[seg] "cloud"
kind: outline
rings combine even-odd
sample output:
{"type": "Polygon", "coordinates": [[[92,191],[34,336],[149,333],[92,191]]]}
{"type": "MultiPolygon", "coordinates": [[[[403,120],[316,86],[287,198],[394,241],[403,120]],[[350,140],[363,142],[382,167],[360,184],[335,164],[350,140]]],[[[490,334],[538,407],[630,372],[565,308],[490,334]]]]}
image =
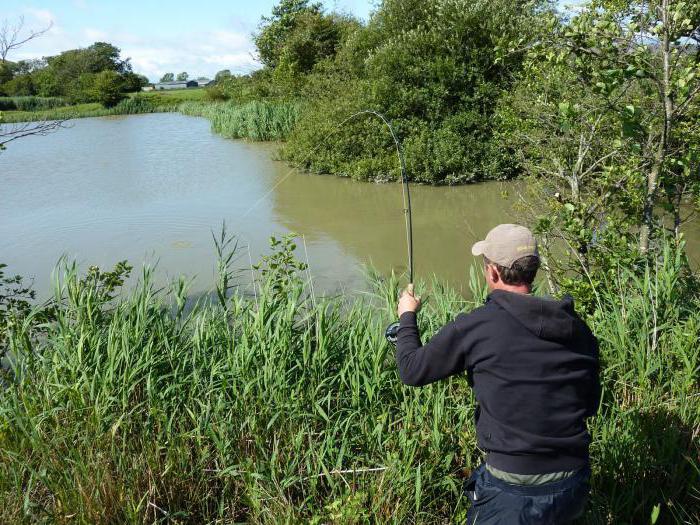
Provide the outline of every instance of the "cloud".
{"type": "MultiPolygon", "coordinates": [[[[240,73],[247,73],[259,67],[252,55],[254,46],[249,37],[243,33],[220,30],[205,34],[195,33],[160,39],[150,39],[138,38],[133,35],[129,38],[123,38],[122,55],[130,57],[134,70],[147,76],[152,80],[156,80],[167,72],[177,73],[185,70],[192,76],[212,76],[221,69],[228,69],[240,73]]],[[[119,46],[120,39],[109,40],[119,46]]]]}
{"type": "Polygon", "coordinates": [[[88,46],[97,41],[110,42],[121,49],[123,58],[130,57],[134,71],[144,74],[152,80],[157,80],[165,73],[187,71],[192,77],[203,76],[213,77],[216,72],[222,69],[229,69],[236,73],[246,73],[261,67],[253,57],[254,47],[249,33],[242,28],[230,29],[217,29],[207,32],[197,32],[160,36],[142,36],[127,32],[111,32],[97,26],[86,27],[78,31],[69,32],[64,29],[55,13],[45,9],[24,9],[25,27],[29,29],[39,29],[53,23],[51,29],[43,36],[30,42],[15,53],[11,60],[27,59],[55,55],[64,50],[88,46]]]}

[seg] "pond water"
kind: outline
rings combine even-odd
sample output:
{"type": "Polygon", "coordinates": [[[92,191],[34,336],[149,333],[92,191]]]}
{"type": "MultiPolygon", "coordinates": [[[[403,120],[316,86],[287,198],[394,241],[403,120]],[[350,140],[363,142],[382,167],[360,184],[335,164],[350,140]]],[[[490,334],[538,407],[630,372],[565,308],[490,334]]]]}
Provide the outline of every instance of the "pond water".
{"type": "MultiPolygon", "coordinates": [[[[142,264],[156,265],[156,278],[162,284],[182,274],[194,278],[192,293],[211,289],[216,261],[211,233],[219,231],[224,220],[229,231],[237,235],[242,249],[238,265],[246,268],[268,250],[269,235],[293,231],[300,235],[298,256],[309,263],[316,291],[332,292],[363,288],[362,265],[373,264],[381,273],[406,270],[406,245],[401,184],[361,183],[345,179],[300,173],[274,159],[276,145],[226,140],[212,133],[207,120],[170,113],[75,120],[68,128],[44,137],[32,137],[13,143],[0,156],[0,261],[9,265],[8,271],[31,277],[40,296],[45,297],[51,289],[51,271],[61,256],[77,261],[83,269],[92,264],[106,269],[125,258],[138,269],[142,264]]],[[[469,266],[474,261],[468,248],[494,225],[516,219],[512,209],[514,186],[506,182],[445,188],[412,185],[416,276],[425,278],[433,274],[466,292],[469,266]]]]}

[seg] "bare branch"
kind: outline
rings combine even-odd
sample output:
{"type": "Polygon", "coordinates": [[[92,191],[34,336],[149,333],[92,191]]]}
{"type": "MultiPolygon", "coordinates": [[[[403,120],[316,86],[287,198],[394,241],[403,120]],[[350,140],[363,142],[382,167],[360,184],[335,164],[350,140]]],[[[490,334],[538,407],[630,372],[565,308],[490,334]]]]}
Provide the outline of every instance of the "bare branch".
{"type": "Polygon", "coordinates": [[[17,49],[23,45],[47,33],[53,26],[53,20],[43,29],[37,30],[30,29],[28,34],[22,35],[24,27],[24,17],[20,16],[18,22],[14,25],[10,25],[7,19],[5,19],[0,30],[0,62],[5,62],[9,53],[17,49]]]}
{"type": "Polygon", "coordinates": [[[43,136],[48,134],[61,128],[66,128],[65,120],[47,120],[43,121],[18,123],[12,124],[0,124],[0,150],[4,149],[5,145],[15,140],[30,136],[43,136]]]}

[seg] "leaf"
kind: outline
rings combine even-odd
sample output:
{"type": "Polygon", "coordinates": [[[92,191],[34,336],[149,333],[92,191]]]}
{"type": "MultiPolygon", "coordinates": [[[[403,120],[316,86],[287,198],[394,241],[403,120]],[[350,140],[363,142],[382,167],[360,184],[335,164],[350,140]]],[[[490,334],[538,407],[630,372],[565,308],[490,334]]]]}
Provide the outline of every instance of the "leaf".
{"type": "Polygon", "coordinates": [[[654,525],[657,521],[659,517],[660,513],[660,505],[658,504],[653,507],[653,509],[651,515],[651,524],[654,525]]]}

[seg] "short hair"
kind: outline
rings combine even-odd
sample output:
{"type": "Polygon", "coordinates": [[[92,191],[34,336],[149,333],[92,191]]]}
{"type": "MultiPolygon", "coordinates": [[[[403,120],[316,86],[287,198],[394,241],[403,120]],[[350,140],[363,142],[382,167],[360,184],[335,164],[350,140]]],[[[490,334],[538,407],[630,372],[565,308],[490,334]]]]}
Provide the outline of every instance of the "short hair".
{"type": "Polygon", "coordinates": [[[513,262],[512,266],[509,268],[502,266],[490,260],[484,255],[484,261],[486,265],[491,264],[495,266],[499,273],[500,277],[504,284],[513,285],[532,285],[540,265],[540,260],[538,256],[534,255],[522,257],[513,262]]]}

